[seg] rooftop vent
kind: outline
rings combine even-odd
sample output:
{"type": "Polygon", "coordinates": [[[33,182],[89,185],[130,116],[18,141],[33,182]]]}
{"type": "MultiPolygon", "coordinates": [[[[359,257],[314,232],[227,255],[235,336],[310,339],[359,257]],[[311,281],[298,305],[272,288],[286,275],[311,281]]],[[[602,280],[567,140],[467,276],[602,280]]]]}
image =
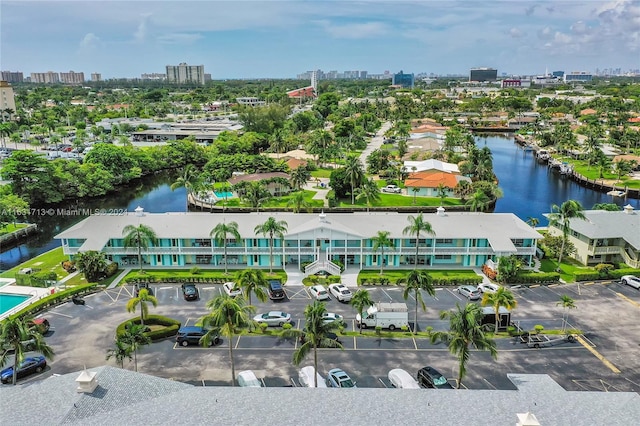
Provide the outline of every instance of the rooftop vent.
{"type": "Polygon", "coordinates": [[[439,216],[446,216],[444,207],[440,206],[436,209],[436,215],[439,216]]]}
{"type": "Polygon", "coordinates": [[[144,209],[140,206],[138,206],[134,211],[136,216],[140,217],[144,216],[144,209]]]}
{"type": "Polygon", "coordinates": [[[78,383],[78,387],[76,389],[78,393],[91,393],[95,390],[98,385],[97,378],[97,373],[88,371],[87,372],[86,367],[81,373],[79,377],[75,381],[78,383]]]}
{"type": "Polygon", "coordinates": [[[319,218],[320,222],[327,222],[326,219],[327,215],[326,215],[323,210],[319,215],[319,218]]]}
{"type": "Polygon", "coordinates": [[[627,205],[623,207],[625,214],[633,214],[634,208],[629,204],[627,204],[627,205]]]}
{"type": "Polygon", "coordinates": [[[537,419],[535,415],[529,412],[525,413],[517,413],[517,416],[518,420],[516,424],[516,426],[540,426],[540,424],[537,419]]]}

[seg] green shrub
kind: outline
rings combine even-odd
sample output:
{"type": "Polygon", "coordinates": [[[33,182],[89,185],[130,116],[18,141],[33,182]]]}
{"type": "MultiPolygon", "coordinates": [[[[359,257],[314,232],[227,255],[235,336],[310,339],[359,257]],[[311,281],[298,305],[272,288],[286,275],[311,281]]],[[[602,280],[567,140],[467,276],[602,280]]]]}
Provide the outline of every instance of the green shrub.
{"type": "Polygon", "coordinates": [[[263,322],[264,323],[259,323],[259,327],[262,333],[265,333],[268,328],[268,324],[263,322]]]}
{"type": "Polygon", "coordinates": [[[300,264],[300,268],[301,272],[305,272],[305,268],[310,264],[313,262],[305,261],[307,262],[301,262],[300,264]]]}
{"type": "Polygon", "coordinates": [[[334,190],[329,190],[326,197],[328,202],[328,206],[331,208],[339,206],[338,205],[338,201],[336,198],[336,196],[334,190]]]}
{"type": "Polygon", "coordinates": [[[597,280],[601,278],[601,274],[599,272],[587,270],[583,271],[578,270],[574,272],[574,277],[576,282],[584,281],[588,281],[597,280]]]}
{"type": "Polygon", "coordinates": [[[559,282],[560,274],[556,272],[533,272],[521,271],[512,280],[512,284],[545,284],[559,282]]]}
{"type": "Polygon", "coordinates": [[[190,272],[191,274],[196,275],[200,274],[201,270],[199,267],[196,266],[192,268],[191,267],[190,272]]]}
{"type": "Polygon", "coordinates": [[[614,269],[614,265],[612,264],[600,263],[595,266],[595,270],[598,271],[601,277],[608,277],[610,273],[610,271],[614,269]]]}
{"type": "MultiPolygon", "coordinates": [[[[168,317],[157,315],[148,315],[145,319],[145,325],[157,325],[164,326],[164,329],[155,330],[143,333],[154,342],[162,339],[176,335],[181,325],[180,321],[168,317]]],[[[140,324],[140,318],[136,317],[120,324],[116,329],[116,335],[119,336],[125,332],[126,326],[129,322],[136,324],[140,324]]]]}
{"type": "Polygon", "coordinates": [[[536,334],[540,334],[544,329],[544,326],[542,325],[535,325],[534,328],[534,332],[535,330],[536,334]]]}
{"type": "Polygon", "coordinates": [[[114,275],[118,270],[118,263],[116,262],[111,262],[111,263],[107,265],[104,272],[106,276],[106,277],[110,277],[114,275]]]}
{"type": "Polygon", "coordinates": [[[288,330],[292,328],[293,327],[291,323],[285,323],[284,325],[283,323],[282,329],[284,330],[288,330]]]}
{"type": "Polygon", "coordinates": [[[86,294],[92,292],[97,285],[94,283],[87,283],[89,284],[84,284],[59,292],[53,294],[37,301],[19,311],[11,316],[11,318],[16,318],[24,316],[32,316],[47,308],[69,300],[73,296],[86,294]]]}
{"type": "Polygon", "coordinates": [[[610,277],[614,279],[618,279],[625,275],[631,275],[640,276],[640,269],[630,268],[626,268],[622,269],[619,269],[613,270],[609,272],[610,277]]]}

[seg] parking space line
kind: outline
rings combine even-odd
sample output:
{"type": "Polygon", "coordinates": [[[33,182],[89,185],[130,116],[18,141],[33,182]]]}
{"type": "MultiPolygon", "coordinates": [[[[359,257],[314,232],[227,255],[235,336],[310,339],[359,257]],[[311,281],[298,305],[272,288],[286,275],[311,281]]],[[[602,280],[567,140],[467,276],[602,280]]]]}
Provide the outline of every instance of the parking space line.
{"type": "Polygon", "coordinates": [[[388,388],[388,387],[382,379],[382,378],[379,377],[378,379],[382,385],[386,388],[388,388]]]}
{"type": "Polygon", "coordinates": [[[453,296],[459,300],[463,300],[460,296],[455,293],[450,289],[448,287],[447,291],[453,295],[453,296]]]}
{"type": "Polygon", "coordinates": [[[49,313],[57,315],[68,318],[74,318],[73,316],[69,315],[56,312],[52,310],[50,311],[49,312],[49,313]]]}
{"type": "Polygon", "coordinates": [[[494,390],[498,390],[497,387],[496,387],[485,378],[482,379],[494,390]]]}
{"type": "Polygon", "coordinates": [[[354,350],[357,350],[357,336],[353,336],[354,344],[354,350]]]}
{"type": "Polygon", "coordinates": [[[290,379],[290,380],[293,386],[294,387],[298,387],[298,386],[295,381],[291,376],[290,379]]]}
{"type": "Polygon", "coordinates": [[[415,336],[412,336],[411,338],[414,344],[415,351],[416,350],[418,350],[418,348],[416,340],[415,341],[415,336]]]}
{"type": "Polygon", "coordinates": [[[381,288],[381,291],[388,297],[390,301],[393,301],[393,298],[385,291],[386,290],[381,288]]]}
{"type": "Polygon", "coordinates": [[[615,373],[621,373],[621,371],[616,367],[608,360],[601,354],[591,346],[580,336],[576,334],[576,340],[580,343],[597,358],[601,361],[610,369],[615,373]]]}
{"type": "Polygon", "coordinates": [[[582,284],[585,286],[590,286],[595,284],[595,282],[587,282],[582,284]]]}
{"type": "Polygon", "coordinates": [[[640,307],[640,303],[637,302],[629,298],[621,293],[617,292],[615,294],[619,297],[628,302],[632,304],[637,307],[640,307]]]}
{"type": "Polygon", "coordinates": [[[637,383],[625,377],[625,379],[636,386],[640,387],[640,384],[637,383]]]}
{"type": "Polygon", "coordinates": [[[238,349],[238,347],[241,337],[241,335],[237,335],[237,339],[236,343],[234,347],[234,349],[238,349]]]}

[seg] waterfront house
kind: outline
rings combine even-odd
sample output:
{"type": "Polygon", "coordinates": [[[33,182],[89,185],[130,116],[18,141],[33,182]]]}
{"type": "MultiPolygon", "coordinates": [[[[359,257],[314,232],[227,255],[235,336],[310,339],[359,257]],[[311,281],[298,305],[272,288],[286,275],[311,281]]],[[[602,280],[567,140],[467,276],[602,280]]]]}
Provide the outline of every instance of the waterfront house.
{"type": "Polygon", "coordinates": [[[471,179],[456,173],[450,173],[437,170],[426,170],[421,172],[411,173],[405,181],[404,185],[407,189],[407,193],[411,195],[433,197],[440,197],[439,190],[441,184],[446,191],[446,197],[451,198],[456,197],[454,189],[460,181],[465,180],[471,183],[471,179]]]}
{"type": "MultiPolygon", "coordinates": [[[[576,252],[573,257],[585,265],[591,265],[602,263],[623,262],[634,268],[640,268],[640,216],[631,205],[626,205],[623,211],[587,210],[583,212],[587,220],[574,219],[570,220],[570,227],[568,239],[576,248],[576,252]]],[[[557,236],[562,235],[561,227],[555,227],[550,225],[548,229],[551,234],[557,236]]]]}
{"type": "MultiPolygon", "coordinates": [[[[284,239],[274,241],[274,266],[284,268],[312,262],[305,272],[314,273],[322,270],[332,273],[341,273],[332,260],[361,269],[385,266],[395,268],[412,268],[415,262],[416,238],[402,233],[409,224],[408,214],[393,212],[307,214],[284,212],[267,212],[234,214],[184,213],[145,213],[141,207],[134,213],[115,216],[91,216],[54,237],[61,240],[64,253],[72,258],[79,252],[95,250],[104,252],[110,260],[127,266],[137,261],[137,248],[124,246],[122,230],[126,226],[143,224],[153,229],[158,237],[158,244],[142,250],[143,262],[150,267],[187,267],[195,265],[218,267],[224,264],[224,248],[208,235],[219,222],[237,222],[242,241],[226,241],[227,261],[229,268],[268,267],[270,263],[269,239],[255,233],[254,229],[271,217],[288,224],[284,239]],[[387,231],[394,247],[384,247],[384,258],[380,249],[374,249],[373,239],[379,231],[387,231]]],[[[435,236],[420,234],[417,264],[441,268],[462,267],[480,267],[489,259],[516,254],[529,263],[536,253],[537,240],[541,238],[540,234],[512,213],[492,213],[446,212],[440,207],[437,214],[423,214],[435,231],[435,236]]]]}

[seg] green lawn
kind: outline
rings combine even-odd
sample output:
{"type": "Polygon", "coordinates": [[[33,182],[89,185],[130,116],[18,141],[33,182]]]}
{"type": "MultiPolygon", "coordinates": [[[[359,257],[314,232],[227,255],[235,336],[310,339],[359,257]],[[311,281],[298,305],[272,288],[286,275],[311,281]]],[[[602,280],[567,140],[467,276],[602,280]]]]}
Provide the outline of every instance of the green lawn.
{"type": "MultiPolygon", "coordinates": [[[[563,258],[561,266],[560,278],[566,282],[575,282],[575,272],[579,270],[586,271],[591,271],[595,272],[595,269],[584,266],[578,262],[570,258],[563,258]]],[[[546,272],[555,272],[557,269],[557,259],[544,258],[541,262],[541,271],[546,272]]]]}
{"type": "Polygon", "coordinates": [[[330,175],[333,170],[334,169],[318,169],[311,172],[311,176],[314,178],[330,178],[330,175]]]}
{"type": "Polygon", "coordinates": [[[59,247],[25,262],[11,269],[0,274],[0,277],[10,278],[14,278],[16,273],[23,268],[31,268],[35,270],[48,271],[55,271],[59,278],[67,276],[69,274],[62,268],[61,264],[63,261],[68,260],[68,257],[64,255],[62,247],[59,247]]]}
{"type": "MultiPolygon", "coordinates": [[[[293,196],[292,194],[284,196],[271,198],[262,205],[264,207],[287,207],[292,208],[292,205],[288,206],[289,203],[293,196]]],[[[306,202],[308,203],[310,207],[324,207],[324,200],[313,200],[312,197],[318,192],[309,190],[303,190],[306,202]]]]}
{"type": "Polygon", "coordinates": [[[586,160],[577,160],[570,157],[557,157],[561,161],[566,161],[573,165],[574,170],[588,179],[593,180],[602,180],[602,179],[615,181],[615,186],[622,187],[627,186],[627,187],[636,189],[640,188],[640,180],[632,179],[628,176],[621,176],[620,182],[617,179],[617,175],[611,172],[611,168],[605,168],[603,171],[603,176],[601,179],[599,168],[593,165],[589,166],[586,160]]]}
{"type": "MultiPolygon", "coordinates": [[[[196,274],[191,273],[189,269],[145,269],[145,276],[152,276],[158,281],[168,280],[178,278],[204,278],[233,280],[239,270],[231,269],[226,275],[223,269],[200,269],[200,273],[196,274]]],[[[287,274],[282,270],[274,269],[273,274],[269,274],[268,269],[262,269],[268,279],[279,279],[284,283],[287,279],[287,274]]],[[[123,284],[127,278],[132,277],[140,276],[138,270],[133,270],[127,274],[122,281],[123,284]]]]}
{"type": "Polygon", "coordinates": [[[29,225],[20,223],[14,225],[10,223],[6,225],[1,227],[0,228],[0,235],[8,234],[17,230],[27,227],[29,225]]]}
{"type": "MultiPolygon", "coordinates": [[[[416,196],[414,205],[414,197],[395,194],[380,193],[380,201],[375,201],[372,203],[372,207],[384,207],[407,206],[427,206],[436,207],[441,205],[441,198],[416,196]]],[[[358,207],[367,208],[365,200],[357,201],[352,206],[350,197],[339,200],[339,207],[358,207]]],[[[460,199],[448,198],[442,203],[444,207],[449,206],[459,206],[463,205],[460,199]]]]}

